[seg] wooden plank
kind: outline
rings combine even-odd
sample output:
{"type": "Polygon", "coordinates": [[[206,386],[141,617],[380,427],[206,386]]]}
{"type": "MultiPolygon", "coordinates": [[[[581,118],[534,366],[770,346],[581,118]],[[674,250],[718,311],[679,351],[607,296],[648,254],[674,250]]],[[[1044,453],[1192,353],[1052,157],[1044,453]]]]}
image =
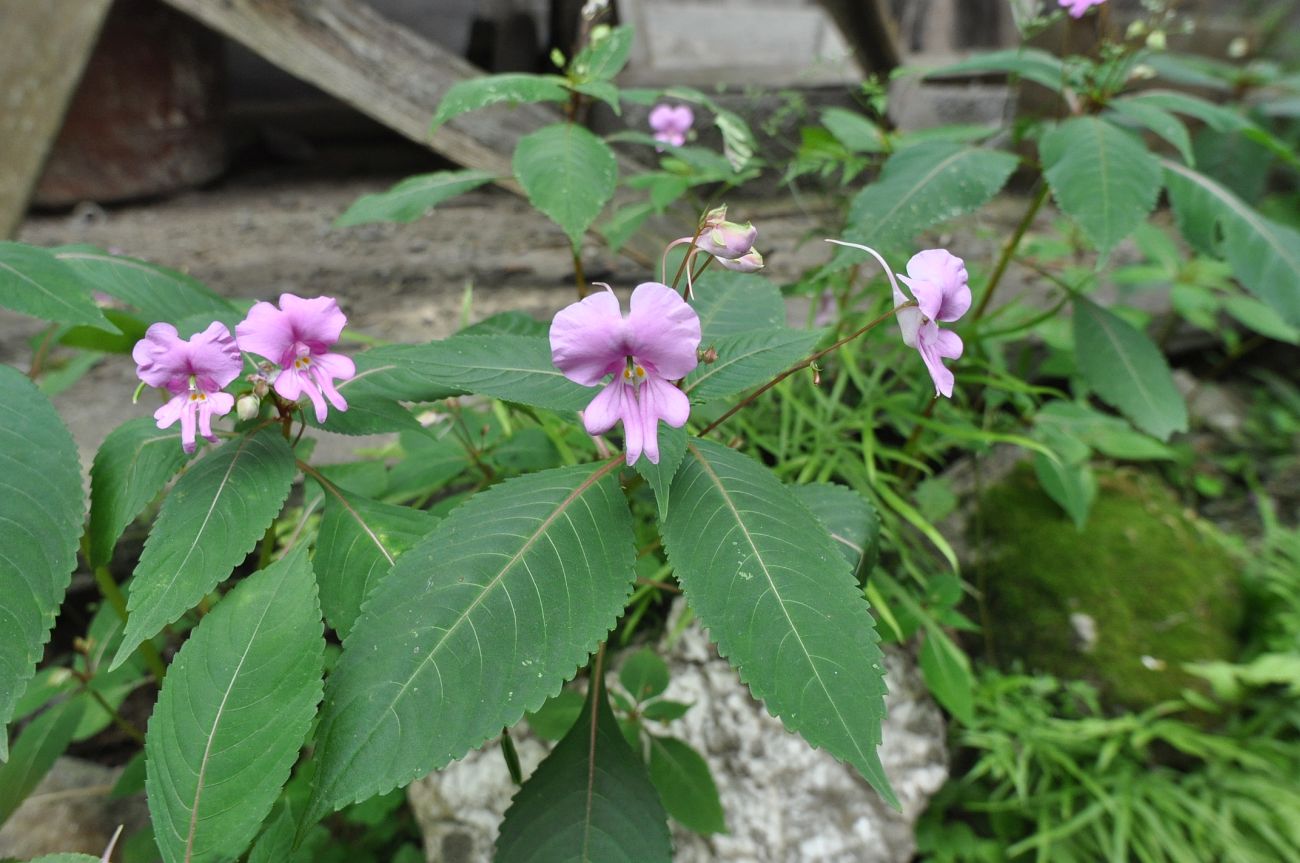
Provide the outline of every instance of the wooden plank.
{"type": "MultiPolygon", "coordinates": [[[[168,4],[191,15],[221,33],[241,43],[279,67],[330,94],[412,140],[426,145],[460,165],[491,171],[501,177],[498,184],[517,193],[523,193],[511,176],[510,159],[519,137],[560,119],[559,113],[539,105],[504,106],[461,115],[429,135],[430,119],[447,88],[460,81],[482,75],[482,71],[445,49],[396,24],[357,0],[165,0],[168,4]]],[[[655,262],[665,239],[652,229],[635,237],[622,249],[643,264],[655,262]]],[[[624,176],[646,168],[622,156],[620,170],[624,176]]]]}
{"type": "Polygon", "coordinates": [[[112,0],[0,0],[0,207],[0,238],[12,237],[20,224],[50,149],[60,129],[65,112],[91,53],[112,0]]]}

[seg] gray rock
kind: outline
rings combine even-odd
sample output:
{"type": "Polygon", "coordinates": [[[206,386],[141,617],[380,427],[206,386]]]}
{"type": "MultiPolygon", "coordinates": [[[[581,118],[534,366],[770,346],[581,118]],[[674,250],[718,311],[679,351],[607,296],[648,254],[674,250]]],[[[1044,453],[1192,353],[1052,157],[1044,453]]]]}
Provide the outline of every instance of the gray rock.
{"type": "Polygon", "coordinates": [[[103,853],[118,825],[125,825],[124,835],[129,835],[148,824],[147,808],[142,794],[112,802],[106,797],[121,773],[121,768],[109,768],[73,757],[61,757],[35,790],[0,829],[0,858],[30,859],[41,855],[65,852],[78,852],[98,856],[103,853]]]}
{"type": "MultiPolygon", "coordinates": [[[[854,770],[788,732],[755,701],[697,624],[690,626],[666,653],[672,675],[667,697],[695,704],[683,719],[671,723],[668,731],[698,749],[709,763],[721,797],[729,833],[706,838],[674,825],[675,859],[681,863],[720,861],[754,863],[869,863],[910,860],[916,850],[912,827],[930,798],[948,778],[943,718],[928,694],[913,658],[901,650],[887,649],[888,711],[880,752],[884,766],[903,805],[902,813],[889,808],[854,770]]],[[[445,863],[478,863],[490,860],[497,828],[515,790],[494,744],[410,786],[408,796],[425,837],[427,860],[445,863]]],[[[550,745],[517,733],[514,739],[526,774],[541,760],[550,745]]]]}

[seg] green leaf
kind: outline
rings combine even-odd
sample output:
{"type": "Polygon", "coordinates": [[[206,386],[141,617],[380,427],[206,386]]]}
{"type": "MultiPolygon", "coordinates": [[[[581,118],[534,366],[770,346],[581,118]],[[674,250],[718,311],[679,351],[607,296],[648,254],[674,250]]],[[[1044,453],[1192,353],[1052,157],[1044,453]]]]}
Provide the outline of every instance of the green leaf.
{"type": "Polygon", "coordinates": [[[354,388],[337,387],[348,403],[347,411],[330,410],[324,422],[320,422],[309,404],[304,403],[299,415],[309,426],[333,433],[354,436],[361,436],[422,429],[420,424],[406,407],[389,398],[365,394],[366,384],[360,383],[354,388]]]}
{"type": "Polygon", "coordinates": [[[1173,146],[1188,165],[1195,165],[1195,158],[1191,140],[1186,125],[1169,111],[1150,103],[1121,99],[1110,102],[1108,107],[1122,119],[1125,119],[1144,127],[1173,146]]]}
{"type": "Polygon", "coordinates": [[[125,256],[113,255],[92,245],[63,246],[52,251],[54,256],[94,289],[101,291],[129,305],[150,323],[158,321],[178,322],[197,315],[211,315],[213,319],[237,312],[232,304],[195,279],[170,269],[125,256]]]}
{"type": "Polygon", "coordinates": [[[787,319],[786,308],[779,289],[770,280],[755,274],[746,274],[711,268],[694,284],[690,303],[700,318],[702,333],[701,345],[706,347],[722,337],[741,335],[759,329],[773,329],[785,326],[787,319]]]}
{"type": "Polygon", "coordinates": [[[229,860],[248,847],[273,805],[297,757],[322,694],[324,640],[319,604],[303,545],[282,560],[240,582],[200,623],[173,661],[149,723],[146,739],[148,803],[159,847],[165,862],[229,860]]]}
{"type": "Polygon", "coordinates": [[[1032,48],[1021,48],[981,53],[969,59],[928,72],[926,78],[951,77],[983,73],[1004,73],[1014,75],[1037,83],[1055,92],[1060,92],[1066,82],[1064,67],[1061,60],[1045,51],[1032,48]]]}
{"type": "MultiPolygon", "coordinates": [[[[877,248],[911,247],[916,233],[979,208],[999,192],[1019,162],[1014,155],[989,149],[967,147],[958,143],[940,140],[917,145],[895,153],[885,164],[878,179],[858,192],[851,202],[843,239],[877,248]]],[[[840,265],[857,262],[861,253],[840,249],[835,260],[840,265]]]]}
{"type": "Polygon", "coordinates": [[[603,221],[598,230],[607,242],[611,250],[617,252],[640,228],[655,211],[654,204],[647,202],[642,202],[621,207],[603,221]]]}
{"type": "Polygon", "coordinates": [[[583,711],[585,700],[581,694],[571,689],[565,689],[549,699],[538,710],[525,714],[531,730],[540,737],[547,740],[559,740],[567,734],[583,711]]]}
{"type": "Polygon", "coordinates": [[[49,709],[31,722],[18,737],[8,761],[0,767],[0,826],[6,821],[36,787],[58,758],[69,746],[82,715],[84,699],[72,699],[49,709]]]}
{"type": "Polygon", "coordinates": [[[971,724],[974,715],[973,692],[973,681],[969,660],[965,654],[942,630],[932,626],[926,628],[926,635],[920,650],[920,664],[925,680],[935,698],[957,719],[964,724],[971,724]]]}
{"type": "Polygon", "coordinates": [[[153,419],[143,417],[130,420],[110,432],[97,452],[91,470],[91,500],[88,532],[89,563],[92,567],[107,564],[111,559],[115,545],[125,529],[161,491],[166,484],[188,460],[175,429],[159,431],[153,419]]]}
{"type": "Polygon", "coordinates": [[[687,598],[718,647],[767,709],[810,743],[853,765],[891,805],[898,806],[877,754],[884,711],[884,666],[869,608],[850,569],[824,527],[771,472],[744,455],[713,442],[696,439],[688,442],[687,455],[673,483],[674,506],[662,528],[669,560],[687,598]]]}
{"type": "Polygon", "coordinates": [[[595,394],[595,389],[580,386],[567,379],[552,363],[550,345],[547,337],[499,336],[457,336],[444,340],[421,345],[402,345],[384,349],[383,357],[404,372],[421,377],[426,383],[438,386],[459,388],[469,392],[557,411],[570,411],[585,408],[595,394]]]}
{"type": "Polygon", "coordinates": [[[295,474],[294,454],[277,428],[268,428],[259,433],[224,442],[198,462],[179,480],[163,504],[149,536],[131,582],[128,602],[129,616],[124,639],[110,668],[117,668],[144,641],[175,620],[217,586],[246,557],[281,510],[295,474]]]}
{"type": "Polygon", "coordinates": [[[357,619],[366,596],[388,573],[398,557],[432,529],[438,520],[426,512],[371,500],[334,485],[326,486],[325,503],[317,538],[313,564],[320,590],[320,602],[327,621],[342,639],[346,637],[357,619]]]}
{"type": "Polygon", "coordinates": [[[549,101],[566,102],[570,95],[564,86],[564,79],[557,76],[543,76],[527,74],[501,74],[461,81],[450,87],[439,104],[431,123],[431,131],[435,131],[442,124],[460,114],[501,103],[521,104],[549,101]]]}
{"type": "Polygon", "coordinates": [[[1114,314],[1083,297],[1076,297],[1073,319],[1076,361],[1082,375],[1103,400],[1120,410],[1138,427],[1165,442],[1172,433],[1188,430],[1187,405],[1174,383],[1170,369],[1159,350],[1148,337],[1114,314]]]}
{"type": "Polygon", "coordinates": [[[608,146],[585,128],[571,123],[556,123],[521,138],[516,147],[512,164],[514,172],[532,205],[556,222],[566,233],[575,247],[615,192],[618,171],[616,158],[608,146]]]}
{"type": "Polygon", "coordinates": [[[663,693],[669,683],[669,671],[667,665],[659,655],[649,648],[642,648],[627,658],[619,672],[619,680],[624,689],[638,702],[647,700],[663,693]]]}
{"type": "Polygon", "coordinates": [[[851,568],[869,573],[874,567],[879,555],[880,518],[875,508],[866,498],[847,487],[830,483],[816,483],[790,487],[795,497],[811,511],[827,530],[851,568]]]}
{"type": "Polygon", "coordinates": [[[1036,475],[1043,490],[1072,519],[1079,530],[1083,530],[1097,493],[1096,479],[1087,461],[1071,462],[1052,460],[1042,453],[1036,453],[1034,465],[1036,475]]]}
{"type": "Polygon", "coordinates": [[[385,192],[362,196],[334,221],[334,227],[342,227],[380,222],[411,222],[424,216],[444,201],[479,187],[495,179],[496,175],[489,171],[471,170],[442,171],[410,177],[400,182],[385,192]]]}
{"type": "Polygon", "coordinates": [[[688,375],[683,384],[684,391],[697,401],[732,395],[765,382],[809,354],[821,335],[820,331],[807,331],[781,328],[753,332],[720,338],[713,343],[718,355],[713,363],[700,365],[688,375]]]}
{"type": "Polygon", "coordinates": [[[539,707],[569,679],[615,623],[634,583],[634,540],[630,516],[611,460],[602,465],[553,469],[501,482],[460,505],[418,544],[399,557],[391,572],[371,593],[330,678],[318,740],[319,770],[311,809],[312,819],[344,804],[401,786],[459,757],[539,707]]]}
{"type": "Polygon", "coordinates": [[[463,336],[478,335],[507,335],[537,337],[547,337],[549,332],[549,322],[539,320],[526,312],[515,310],[508,310],[493,314],[459,331],[457,335],[463,336]]]}
{"type": "Polygon", "coordinates": [[[80,465],[76,444],[49,401],[30,380],[10,366],[0,365],[0,550],[0,697],[0,762],[8,757],[7,736],[3,731],[34,672],[71,579],[85,508],[80,465]]]}
{"type": "Polygon", "coordinates": [[[643,707],[642,714],[644,718],[666,723],[680,718],[685,715],[693,705],[669,700],[660,699],[651,702],[643,707]]]}
{"type": "Polygon", "coordinates": [[[427,402],[465,393],[463,389],[434,382],[406,363],[407,349],[422,347],[418,345],[391,345],[371,349],[354,356],[357,373],[353,378],[338,384],[338,389],[350,400],[375,400],[427,402]]]}
{"type": "Polygon", "coordinates": [[[60,854],[44,855],[29,862],[31,863],[101,863],[102,858],[80,853],[58,853],[60,854]]]}
{"type": "Polygon", "coordinates": [[[584,81],[610,81],[621,71],[628,61],[634,36],[634,28],[627,26],[619,26],[606,29],[602,38],[595,39],[576,56],[572,64],[571,72],[584,81]]]}
{"type": "Polygon", "coordinates": [[[1265,218],[1221,184],[1193,170],[1166,160],[1164,164],[1167,187],[1181,232],[1197,250],[1225,258],[1236,276],[1245,287],[1279,313],[1287,324],[1300,327],[1300,231],[1265,218]]]}
{"type": "Polygon", "coordinates": [[[651,486],[655,493],[658,511],[660,519],[666,518],[669,506],[672,480],[684,456],[687,436],[684,428],[674,428],[662,422],[658,428],[658,439],[660,451],[660,459],[658,464],[652,464],[647,457],[638,458],[634,466],[637,471],[651,486]]]}
{"type": "Polygon", "coordinates": [[[1075,221],[1104,258],[1115,246],[1143,222],[1154,207],[1161,188],[1160,163],[1138,139],[1105,121],[1094,117],[1077,117],[1060,123],[1044,134],[1040,143],[1045,175],[1060,208],[1075,221]]]}
{"type": "Polygon", "coordinates": [[[0,306],[50,321],[88,325],[111,333],[118,331],[103,315],[92,299],[89,290],[77,274],[54,257],[48,250],[13,242],[0,242],[0,306]]]}
{"type": "Polygon", "coordinates": [[[1300,346],[1300,329],[1285,323],[1274,309],[1250,297],[1238,295],[1225,298],[1223,306],[1225,311],[1243,325],[1266,337],[1300,346]]]}
{"type": "Polygon", "coordinates": [[[615,114],[621,116],[621,104],[619,98],[619,90],[617,86],[607,81],[584,81],[576,83],[570,83],[569,87],[573,91],[602,101],[608,105],[615,114]]]}
{"type": "Polygon", "coordinates": [[[885,136],[877,125],[859,113],[842,108],[833,107],[822,110],[821,121],[831,133],[848,151],[856,153],[879,153],[885,151],[885,136]]]}
{"type": "Polygon", "coordinates": [[[495,863],[666,863],[672,859],[672,845],[664,810],[638,756],[626,742],[601,687],[594,685],[581,715],[570,732],[543,761],[516,794],[502,822],[496,845],[495,863]]]}
{"type": "MultiPolygon", "coordinates": [[[[1134,429],[1123,419],[1097,411],[1084,405],[1056,400],[1043,405],[1034,418],[1035,428],[1052,430],[1052,437],[1044,442],[1059,452],[1058,440],[1071,441],[1095,449],[1108,457],[1127,460],[1172,460],[1175,454],[1169,447],[1134,429]]],[[[1086,451],[1076,461],[1088,457],[1086,451]]]]}
{"type": "Polygon", "coordinates": [[[669,815],[682,824],[695,832],[706,835],[726,832],[726,823],[718,792],[707,763],[692,747],[677,738],[651,736],[650,742],[649,775],[669,815]]]}

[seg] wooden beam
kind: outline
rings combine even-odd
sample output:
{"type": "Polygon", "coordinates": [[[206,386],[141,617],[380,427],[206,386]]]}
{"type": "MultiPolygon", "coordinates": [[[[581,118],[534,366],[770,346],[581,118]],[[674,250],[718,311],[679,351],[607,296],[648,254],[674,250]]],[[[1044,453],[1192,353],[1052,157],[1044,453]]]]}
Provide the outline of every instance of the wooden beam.
{"type": "MultiPolygon", "coordinates": [[[[164,0],[221,33],[241,43],[279,67],[316,86],[408,138],[428,146],[459,165],[496,172],[500,185],[522,195],[509,167],[515,145],[520,137],[561,118],[558,113],[540,105],[502,106],[462,115],[429,134],[429,123],[443,95],[453,84],[484,73],[449,51],[396,24],[356,0],[164,0]]],[[[653,263],[664,246],[664,239],[651,236],[652,229],[631,240],[623,250],[642,263],[653,263]]],[[[625,156],[619,160],[623,176],[646,169],[625,156]]]]}
{"type": "Polygon", "coordinates": [[[0,238],[13,237],[22,221],[49,151],[61,128],[63,118],[95,43],[112,0],[0,0],[0,205],[0,238]]]}

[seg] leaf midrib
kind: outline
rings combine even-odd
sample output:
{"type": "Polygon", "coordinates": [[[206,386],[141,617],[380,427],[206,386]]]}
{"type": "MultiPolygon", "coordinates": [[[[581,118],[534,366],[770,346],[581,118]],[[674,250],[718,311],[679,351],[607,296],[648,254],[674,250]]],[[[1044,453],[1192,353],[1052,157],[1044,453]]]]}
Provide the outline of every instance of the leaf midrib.
{"type": "Polygon", "coordinates": [[[1115,354],[1123,364],[1125,369],[1134,382],[1148,407],[1158,416],[1162,413],[1138,374],[1135,368],[1129,361],[1127,354],[1123,349],[1123,345],[1113,333],[1104,317],[1089,310],[1089,314],[1113,349],[1115,354]]]}
{"type": "MultiPolygon", "coordinates": [[[[22,281],[27,283],[53,301],[69,310],[77,315],[76,320],[93,320],[94,317],[46,288],[41,284],[6,262],[0,260],[0,268],[8,271],[22,281]]],[[[58,262],[51,255],[51,260],[58,262]]]]}

